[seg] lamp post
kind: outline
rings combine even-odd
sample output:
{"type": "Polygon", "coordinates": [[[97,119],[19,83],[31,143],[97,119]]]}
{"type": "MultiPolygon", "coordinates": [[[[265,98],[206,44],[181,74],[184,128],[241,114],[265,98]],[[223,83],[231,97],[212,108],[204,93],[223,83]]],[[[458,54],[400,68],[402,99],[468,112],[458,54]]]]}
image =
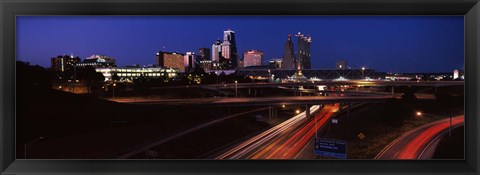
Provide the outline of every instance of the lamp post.
{"type": "Polygon", "coordinates": [[[39,140],[43,139],[45,137],[42,136],[40,137],[39,137],[25,144],[24,145],[24,158],[27,159],[27,150],[28,146],[39,140]]]}
{"type": "Polygon", "coordinates": [[[449,138],[451,138],[452,124],[452,115],[450,115],[449,126],[450,124],[449,129],[449,138]]]}
{"type": "MultiPolygon", "coordinates": [[[[453,115],[449,115],[449,136],[451,139],[452,125],[452,119],[453,115]]],[[[419,111],[417,111],[416,114],[417,116],[421,116],[425,113],[423,113],[419,111]]],[[[433,114],[428,114],[431,115],[433,114]]]]}
{"type": "Polygon", "coordinates": [[[238,97],[238,93],[237,84],[238,84],[237,80],[233,81],[235,82],[235,97],[237,98],[238,97]]]}
{"type": "Polygon", "coordinates": [[[115,99],[115,90],[116,84],[115,82],[112,86],[112,98],[115,99]]]}
{"type": "Polygon", "coordinates": [[[271,70],[269,69],[268,71],[269,75],[268,80],[269,78],[269,83],[271,79],[271,70]]]}
{"type": "Polygon", "coordinates": [[[364,74],[365,67],[362,67],[362,79],[365,79],[364,74]]]}

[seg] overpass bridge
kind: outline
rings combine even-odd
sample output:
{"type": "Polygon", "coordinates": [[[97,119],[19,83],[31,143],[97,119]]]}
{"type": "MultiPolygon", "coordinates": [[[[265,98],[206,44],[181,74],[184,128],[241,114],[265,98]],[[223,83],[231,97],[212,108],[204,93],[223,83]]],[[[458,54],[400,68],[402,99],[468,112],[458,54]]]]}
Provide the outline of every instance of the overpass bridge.
{"type": "MultiPolygon", "coordinates": [[[[186,98],[178,99],[160,99],[138,98],[117,98],[113,101],[122,103],[139,104],[150,104],[173,105],[198,105],[231,106],[261,106],[284,105],[315,105],[319,104],[342,103],[353,103],[376,102],[382,102],[389,99],[397,99],[402,97],[387,95],[381,96],[299,96],[277,97],[259,97],[255,98],[251,97],[227,98],[198,98],[184,99],[186,98]]],[[[433,95],[431,96],[423,96],[417,98],[419,99],[436,99],[433,95]]]]}
{"type": "Polygon", "coordinates": [[[321,81],[299,82],[288,82],[278,83],[270,82],[248,83],[239,83],[219,84],[197,85],[168,86],[164,87],[152,87],[152,89],[157,89],[180,88],[195,88],[218,89],[246,88],[275,88],[280,86],[283,87],[297,87],[302,86],[307,87],[324,85],[327,86],[336,86],[345,85],[354,86],[377,87],[383,87],[408,86],[432,87],[449,86],[457,86],[464,85],[464,81],[367,81],[349,80],[344,81],[321,81]]]}

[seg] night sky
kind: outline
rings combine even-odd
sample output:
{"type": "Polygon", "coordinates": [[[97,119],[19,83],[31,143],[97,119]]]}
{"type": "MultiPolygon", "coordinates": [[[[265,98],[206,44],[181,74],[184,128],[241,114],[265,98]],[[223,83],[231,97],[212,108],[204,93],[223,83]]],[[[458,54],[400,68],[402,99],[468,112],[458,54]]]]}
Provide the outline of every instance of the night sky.
{"type": "Polygon", "coordinates": [[[325,69],[333,69],[336,61],[342,59],[347,61],[352,68],[359,68],[363,66],[386,72],[420,72],[451,72],[455,69],[462,69],[464,65],[464,16],[202,16],[69,16],[19,16],[17,20],[17,59],[46,67],[50,67],[50,58],[63,54],[73,54],[83,59],[94,54],[107,55],[117,59],[117,66],[155,64],[155,55],[157,51],[198,52],[198,48],[203,47],[210,48],[216,39],[221,39],[225,29],[232,29],[236,32],[237,47],[240,58],[244,50],[257,49],[265,52],[265,59],[276,57],[283,57],[283,49],[288,34],[296,34],[298,31],[312,36],[311,52],[312,68],[325,69]]]}

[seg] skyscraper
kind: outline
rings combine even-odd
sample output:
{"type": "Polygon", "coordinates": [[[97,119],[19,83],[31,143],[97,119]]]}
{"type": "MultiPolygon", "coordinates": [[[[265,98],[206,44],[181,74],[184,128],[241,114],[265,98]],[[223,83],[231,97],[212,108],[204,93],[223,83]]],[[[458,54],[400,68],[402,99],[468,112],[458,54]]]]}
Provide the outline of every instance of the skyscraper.
{"type": "Polygon", "coordinates": [[[220,40],[216,40],[214,44],[212,46],[212,54],[211,52],[212,57],[211,58],[213,62],[218,62],[220,60],[221,54],[221,44],[222,44],[220,40]]]}
{"type": "Polygon", "coordinates": [[[226,66],[223,68],[227,69],[236,68],[237,66],[238,58],[236,44],[235,36],[235,32],[229,29],[225,31],[224,30],[223,41],[221,45],[221,56],[224,58],[223,63],[220,64],[226,66]]]}
{"type": "Polygon", "coordinates": [[[286,42],[284,48],[284,57],[282,62],[283,64],[283,69],[287,69],[291,70],[295,69],[295,65],[296,61],[295,59],[293,47],[293,43],[291,39],[291,34],[289,34],[286,42]]]}
{"type": "Polygon", "coordinates": [[[250,51],[245,51],[243,54],[243,67],[254,66],[258,66],[262,65],[263,57],[264,53],[262,51],[256,50],[248,50],[250,51]]]}
{"type": "Polygon", "coordinates": [[[185,72],[192,72],[194,70],[196,63],[195,57],[195,53],[193,52],[186,52],[186,54],[184,56],[184,62],[185,72]]]}
{"type": "Polygon", "coordinates": [[[310,49],[311,37],[309,36],[305,36],[299,32],[298,32],[297,36],[296,34],[298,40],[298,44],[297,60],[297,68],[300,69],[311,69],[310,53],[310,49]]]}

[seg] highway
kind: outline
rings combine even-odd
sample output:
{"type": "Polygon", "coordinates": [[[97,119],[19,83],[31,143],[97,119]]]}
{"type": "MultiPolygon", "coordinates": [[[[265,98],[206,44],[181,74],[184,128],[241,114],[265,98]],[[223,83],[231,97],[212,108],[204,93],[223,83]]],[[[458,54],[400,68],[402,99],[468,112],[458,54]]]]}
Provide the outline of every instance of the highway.
{"type": "MultiPolygon", "coordinates": [[[[425,155],[431,147],[437,145],[432,143],[436,143],[444,134],[448,132],[450,125],[450,120],[451,119],[447,118],[418,127],[407,132],[396,139],[384,148],[374,159],[427,159],[431,158],[431,155],[425,155]]],[[[464,116],[452,117],[452,128],[460,126],[464,124],[464,116]]]]}
{"type": "Polygon", "coordinates": [[[323,81],[291,82],[277,83],[269,82],[247,83],[237,83],[219,84],[197,85],[168,86],[162,87],[152,87],[152,89],[167,89],[190,88],[195,88],[218,89],[222,89],[245,88],[258,88],[273,87],[275,88],[280,86],[284,87],[315,86],[321,85],[332,86],[346,85],[357,86],[365,86],[369,87],[380,86],[429,86],[434,87],[445,86],[464,85],[464,81],[401,81],[396,81],[376,80],[368,81],[358,80],[354,80],[336,81],[330,80],[332,81],[323,81]]]}
{"type": "MultiPolygon", "coordinates": [[[[256,97],[222,98],[207,98],[175,99],[142,98],[121,98],[109,99],[116,102],[124,103],[139,104],[152,104],[175,105],[216,105],[214,106],[223,105],[227,105],[231,106],[238,105],[244,106],[267,105],[283,105],[306,104],[323,104],[343,102],[345,103],[366,102],[382,102],[388,99],[397,98],[401,97],[393,97],[390,95],[384,95],[382,96],[299,96],[277,97],[256,97]]],[[[436,97],[430,96],[421,99],[433,99],[436,97]]]]}
{"type": "Polygon", "coordinates": [[[237,145],[215,158],[218,159],[291,159],[296,157],[315,134],[315,130],[320,129],[337,110],[338,112],[339,104],[334,104],[324,105],[323,109],[316,105],[311,107],[311,113],[315,113],[320,110],[318,114],[306,120],[305,111],[276,126],[237,145]]]}

